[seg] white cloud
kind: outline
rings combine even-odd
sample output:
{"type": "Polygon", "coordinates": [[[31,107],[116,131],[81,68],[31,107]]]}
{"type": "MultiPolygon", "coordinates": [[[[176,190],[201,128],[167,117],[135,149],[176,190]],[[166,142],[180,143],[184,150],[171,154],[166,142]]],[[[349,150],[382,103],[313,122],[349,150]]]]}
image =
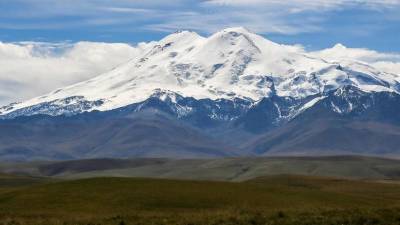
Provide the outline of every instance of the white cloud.
{"type": "Polygon", "coordinates": [[[372,50],[361,48],[348,48],[341,44],[336,44],[333,48],[325,49],[320,51],[312,52],[313,54],[330,61],[355,60],[363,62],[369,64],[382,71],[389,73],[400,75],[400,54],[396,53],[383,53],[372,50]]]}
{"type": "Polygon", "coordinates": [[[160,11],[159,15],[165,15],[165,22],[154,23],[147,26],[147,28],[159,31],[172,31],[178,29],[194,29],[203,32],[211,33],[226,27],[237,26],[243,26],[248,28],[253,31],[264,34],[273,33],[291,35],[295,34],[316,32],[324,29],[321,23],[327,19],[326,12],[333,11],[337,11],[349,8],[360,8],[370,10],[379,10],[396,8],[400,7],[400,0],[296,0],[205,0],[197,8],[193,10],[191,14],[185,15],[180,12],[166,12],[160,11]]]}
{"type": "Polygon", "coordinates": [[[315,52],[316,55],[317,53],[320,57],[328,59],[354,59],[369,63],[373,63],[379,61],[389,61],[400,62],[400,55],[396,53],[381,53],[376,51],[363,48],[348,48],[342,44],[338,44],[331,48],[330,48],[315,52]]]}
{"type": "Polygon", "coordinates": [[[117,43],[111,44],[104,43],[82,42],[74,44],[67,44],[25,43],[0,43],[0,105],[15,101],[20,101],[46,93],[57,88],[87,79],[107,71],[137,55],[139,49],[126,44],[121,44],[117,43]]]}
{"type": "MultiPolygon", "coordinates": [[[[397,16],[397,11],[400,7],[400,0],[283,0],[205,0],[203,4],[205,8],[216,8],[221,18],[229,18],[229,21],[234,21],[238,25],[248,27],[258,32],[265,33],[296,34],[320,31],[324,29],[323,22],[329,18],[327,12],[344,10],[352,8],[357,9],[371,10],[378,11],[391,9],[393,13],[381,15],[386,16],[396,14],[397,16]],[[236,21],[235,18],[242,18],[242,20],[236,21]],[[241,15],[247,15],[247,17],[241,17],[241,15]]],[[[221,20],[212,24],[223,25],[225,21],[221,20]]]]}
{"type": "Polygon", "coordinates": [[[55,29],[115,25],[120,25],[127,29],[127,25],[134,27],[143,27],[156,31],[173,31],[177,29],[195,29],[199,31],[209,33],[230,26],[244,26],[258,32],[265,33],[295,34],[319,31],[323,29],[321,22],[327,18],[324,12],[345,9],[350,7],[377,10],[394,8],[398,9],[400,5],[400,0],[275,0],[172,0],[168,1],[154,0],[149,1],[129,0],[112,1],[108,0],[71,0],[56,0],[13,0],[17,7],[10,10],[6,7],[0,7],[0,18],[17,18],[23,21],[14,23],[8,21],[4,23],[0,22],[0,28],[11,29],[55,29]],[[73,20],[63,19],[76,16],[81,20],[73,20]],[[60,20],[52,20],[48,18],[60,18],[60,20]],[[37,19],[41,22],[35,21],[29,19],[37,19]],[[41,19],[45,19],[44,23],[41,19]]]}
{"type": "Polygon", "coordinates": [[[388,61],[378,61],[373,64],[374,66],[375,67],[385,72],[394,74],[399,75],[400,75],[400,62],[397,63],[388,61]]]}
{"type": "MultiPolygon", "coordinates": [[[[318,9],[320,10],[324,8],[332,8],[337,7],[343,4],[343,2],[350,2],[345,0],[306,0],[308,1],[300,0],[288,0],[284,1],[276,0],[208,0],[205,4],[222,5],[226,6],[255,7],[264,7],[262,8],[268,7],[272,8],[277,7],[283,7],[281,6],[287,7],[290,9],[301,9],[305,10],[318,9]]],[[[284,9],[286,8],[281,8],[284,9]]]]}
{"type": "Polygon", "coordinates": [[[377,7],[391,7],[395,6],[400,5],[400,0],[306,0],[308,1],[300,0],[288,0],[284,1],[278,0],[207,0],[206,3],[210,4],[221,5],[244,6],[280,6],[286,6],[292,8],[301,8],[305,10],[319,10],[324,9],[335,8],[345,6],[354,6],[377,7]]]}
{"type": "Polygon", "coordinates": [[[252,31],[263,34],[269,33],[294,34],[318,31],[320,28],[314,24],[317,20],[317,18],[311,17],[302,18],[301,22],[295,20],[288,22],[285,18],[281,11],[273,11],[255,12],[251,10],[241,9],[231,9],[227,10],[221,9],[216,12],[210,13],[187,12],[185,13],[171,12],[167,19],[163,20],[164,22],[157,23],[144,26],[145,29],[166,32],[173,32],[171,31],[186,29],[198,31],[198,32],[213,33],[228,27],[242,26],[247,28],[252,31]]]}

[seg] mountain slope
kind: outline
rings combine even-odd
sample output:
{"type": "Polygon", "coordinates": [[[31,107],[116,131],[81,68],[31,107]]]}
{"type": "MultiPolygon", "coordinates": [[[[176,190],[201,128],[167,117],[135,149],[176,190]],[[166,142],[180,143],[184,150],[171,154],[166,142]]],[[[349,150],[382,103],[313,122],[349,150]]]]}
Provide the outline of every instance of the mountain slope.
{"type": "Polygon", "coordinates": [[[193,97],[197,99],[229,99],[240,98],[255,101],[274,95],[301,98],[334,90],[346,85],[353,85],[364,91],[382,91],[397,92],[399,88],[399,76],[382,72],[368,65],[355,61],[329,62],[295,47],[276,44],[243,28],[229,28],[214,34],[207,38],[202,37],[193,32],[184,31],[172,34],[142,50],[143,53],[111,71],[87,81],[70,86],[22,103],[13,104],[0,108],[0,115],[5,115],[12,113],[19,115],[44,114],[54,115],[73,114],[96,110],[105,111],[122,107],[145,100],[157,91],[170,91],[186,97],[193,97]]]}
{"type": "Polygon", "coordinates": [[[60,116],[56,117],[42,116],[30,117],[0,122],[0,159],[5,160],[43,160],[112,157],[124,158],[129,157],[159,157],[182,158],[199,158],[230,156],[236,155],[234,148],[225,145],[191,127],[171,119],[161,114],[149,111],[142,115],[136,115],[132,118],[126,117],[112,117],[105,115],[93,113],[71,117],[60,116]]]}
{"type": "Polygon", "coordinates": [[[364,154],[386,156],[400,156],[400,119],[398,112],[400,109],[400,95],[386,92],[376,93],[367,93],[350,86],[331,92],[322,98],[314,105],[287,123],[272,132],[265,133],[245,144],[243,148],[250,149],[257,154],[272,155],[326,155],[349,154],[364,154]]]}
{"type": "Polygon", "coordinates": [[[353,155],[360,155],[399,156],[400,152],[399,146],[400,144],[400,127],[389,124],[372,122],[355,122],[348,120],[332,119],[322,120],[316,119],[307,124],[299,123],[293,123],[284,126],[279,129],[256,138],[244,146],[245,149],[249,149],[259,155],[353,155]]]}

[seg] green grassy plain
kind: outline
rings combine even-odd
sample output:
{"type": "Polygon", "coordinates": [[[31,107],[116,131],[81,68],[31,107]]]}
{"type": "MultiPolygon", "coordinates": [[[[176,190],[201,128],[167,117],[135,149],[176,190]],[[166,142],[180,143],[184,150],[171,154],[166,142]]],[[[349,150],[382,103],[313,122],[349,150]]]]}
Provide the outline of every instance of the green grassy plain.
{"type": "Polygon", "coordinates": [[[208,224],[213,225],[222,224],[252,224],[277,224],[305,224],[352,224],[356,225],[383,224],[387,225],[400,224],[400,185],[374,182],[344,180],[329,178],[294,176],[272,176],[254,179],[244,182],[225,182],[127,178],[96,178],[67,181],[55,181],[2,175],[0,179],[0,224],[26,225],[109,224],[121,225],[126,224],[162,224],[193,225],[208,224]]]}

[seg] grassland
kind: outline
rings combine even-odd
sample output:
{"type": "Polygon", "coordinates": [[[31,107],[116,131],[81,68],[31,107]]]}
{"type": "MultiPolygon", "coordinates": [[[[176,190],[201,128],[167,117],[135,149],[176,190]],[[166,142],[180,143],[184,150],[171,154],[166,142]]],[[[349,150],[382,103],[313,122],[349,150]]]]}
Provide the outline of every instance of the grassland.
{"type": "Polygon", "coordinates": [[[233,181],[243,181],[253,179],[259,177],[286,174],[293,174],[307,176],[316,176],[337,177],[351,179],[394,180],[400,180],[400,160],[369,157],[357,156],[332,156],[330,157],[275,157],[204,159],[142,159],[138,158],[134,159],[97,159],[55,162],[40,162],[14,163],[0,163],[0,171],[11,173],[24,174],[28,174],[32,176],[43,176],[61,178],[76,179],[98,177],[140,177],[174,179],[233,181]]]}
{"type": "Polygon", "coordinates": [[[378,224],[400,224],[400,185],[374,182],[344,180],[329,178],[294,176],[271,176],[240,182],[195,181],[130,178],[95,178],[65,181],[53,181],[45,179],[16,177],[3,175],[0,179],[0,225],[24,225],[111,224],[117,225],[128,224],[169,224],[186,225],[249,224],[253,225],[262,224],[297,224],[328,224],[332,225],[347,224],[361,225],[378,224]]]}

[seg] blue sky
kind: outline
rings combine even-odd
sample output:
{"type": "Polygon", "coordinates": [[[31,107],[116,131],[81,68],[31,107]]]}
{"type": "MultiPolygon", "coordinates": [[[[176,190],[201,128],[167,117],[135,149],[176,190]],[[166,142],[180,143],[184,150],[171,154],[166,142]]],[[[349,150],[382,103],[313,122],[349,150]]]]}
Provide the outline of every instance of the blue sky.
{"type": "Polygon", "coordinates": [[[203,35],[208,35],[223,28],[235,26],[243,26],[276,42],[290,44],[302,44],[308,49],[313,50],[331,47],[338,42],[350,47],[367,48],[383,52],[400,52],[400,0],[244,0],[146,0],[15,0],[0,0],[0,42],[37,41],[45,42],[82,41],[122,42],[133,43],[160,39],[167,34],[176,30],[194,30],[203,35]]]}

